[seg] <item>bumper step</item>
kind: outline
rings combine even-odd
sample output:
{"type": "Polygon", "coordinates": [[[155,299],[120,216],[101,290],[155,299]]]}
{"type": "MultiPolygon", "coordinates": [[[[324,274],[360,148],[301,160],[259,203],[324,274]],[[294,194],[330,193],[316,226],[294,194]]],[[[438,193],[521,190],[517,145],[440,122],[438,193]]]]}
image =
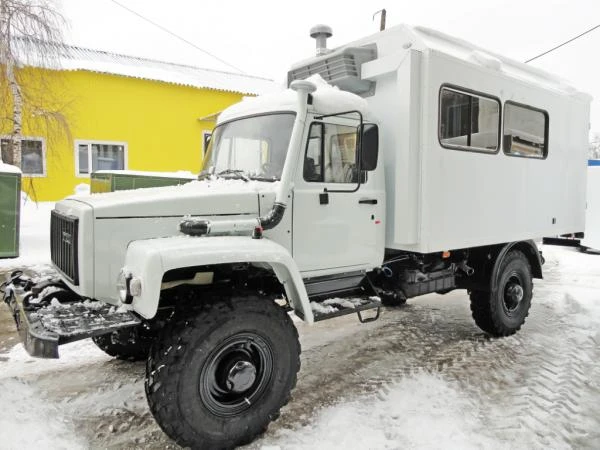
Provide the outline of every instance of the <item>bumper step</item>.
{"type": "Polygon", "coordinates": [[[373,321],[379,318],[380,309],[382,305],[379,297],[373,296],[368,297],[338,298],[328,299],[320,302],[312,301],[310,303],[312,309],[315,322],[321,321],[350,314],[357,313],[360,323],[365,323],[373,321]],[[367,310],[373,309],[377,309],[375,317],[365,318],[361,313],[367,310]]]}
{"type": "Polygon", "coordinates": [[[25,349],[31,356],[45,358],[59,358],[58,346],[63,344],[112,332],[124,328],[140,325],[142,320],[130,311],[122,311],[110,305],[101,302],[88,300],[64,303],[54,300],[43,306],[36,305],[32,300],[27,300],[30,294],[17,287],[5,292],[5,301],[10,308],[25,349]]]}

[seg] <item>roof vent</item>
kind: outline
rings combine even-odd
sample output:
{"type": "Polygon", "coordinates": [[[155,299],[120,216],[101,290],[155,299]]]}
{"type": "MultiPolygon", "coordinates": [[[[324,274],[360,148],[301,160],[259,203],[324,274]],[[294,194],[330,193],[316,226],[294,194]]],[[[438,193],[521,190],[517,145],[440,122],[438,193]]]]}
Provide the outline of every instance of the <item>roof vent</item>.
{"type": "Polygon", "coordinates": [[[332,28],[326,25],[321,24],[313,26],[310,30],[310,36],[316,40],[316,55],[319,56],[324,55],[330,52],[332,50],[327,49],[327,45],[326,42],[328,38],[332,36],[332,28]]]}

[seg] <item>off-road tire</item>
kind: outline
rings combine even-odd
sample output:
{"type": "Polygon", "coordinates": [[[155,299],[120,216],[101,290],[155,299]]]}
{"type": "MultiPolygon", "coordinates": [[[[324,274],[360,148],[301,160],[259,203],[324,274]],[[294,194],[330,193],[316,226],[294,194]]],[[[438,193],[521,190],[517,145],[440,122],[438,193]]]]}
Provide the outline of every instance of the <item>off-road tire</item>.
{"type": "Polygon", "coordinates": [[[390,291],[390,292],[381,293],[380,296],[381,302],[384,306],[391,307],[398,307],[402,306],[406,304],[407,300],[406,296],[401,292],[394,292],[390,291]]]}
{"type": "Polygon", "coordinates": [[[153,337],[140,331],[134,330],[123,330],[107,334],[94,337],[92,339],[96,346],[107,354],[120,360],[135,361],[147,360],[153,341],[153,337]]]}
{"type": "MultiPolygon", "coordinates": [[[[145,388],[150,410],[163,431],[181,446],[196,449],[232,448],[250,442],[267,429],[269,423],[279,417],[279,409],[289,402],[291,391],[295,386],[300,363],[300,347],[297,330],[286,311],[272,301],[255,297],[238,297],[223,301],[216,301],[205,304],[193,313],[181,314],[165,327],[152,349],[147,362],[145,388]],[[268,377],[257,378],[250,390],[258,383],[266,383],[263,388],[248,405],[245,410],[227,415],[217,408],[216,413],[212,393],[204,390],[208,379],[213,383],[221,377],[204,375],[216,365],[215,360],[228,342],[240,337],[251,336],[248,345],[257,342],[271,354],[272,366],[268,377]]],[[[214,373],[222,373],[216,369],[214,373]]]]}
{"type": "Polygon", "coordinates": [[[475,291],[470,291],[471,309],[473,318],[480,329],[494,336],[508,336],[517,332],[525,322],[531,305],[533,286],[530,263],[522,252],[514,250],[507,253],[500,265],[497,276],[498,280],[497,287],[493,292],[475,291]],[[513,305],[507,305],[509,295],[507,293],[515,284],[520,286],[523,298],[513,305]]]}

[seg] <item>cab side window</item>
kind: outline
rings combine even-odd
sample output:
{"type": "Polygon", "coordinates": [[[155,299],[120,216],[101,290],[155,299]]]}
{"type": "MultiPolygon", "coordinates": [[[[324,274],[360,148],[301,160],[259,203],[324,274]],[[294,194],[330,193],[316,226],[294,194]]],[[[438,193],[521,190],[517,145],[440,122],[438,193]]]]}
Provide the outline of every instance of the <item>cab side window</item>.
{"type": "Polygon", "coordinates": [[[312,123],[310,129],[304,163],[304,180],[311,182],[344,183],[356,183],[358,179],[357,164],[357,131],[355,127],[334,124],[312,123]]]}

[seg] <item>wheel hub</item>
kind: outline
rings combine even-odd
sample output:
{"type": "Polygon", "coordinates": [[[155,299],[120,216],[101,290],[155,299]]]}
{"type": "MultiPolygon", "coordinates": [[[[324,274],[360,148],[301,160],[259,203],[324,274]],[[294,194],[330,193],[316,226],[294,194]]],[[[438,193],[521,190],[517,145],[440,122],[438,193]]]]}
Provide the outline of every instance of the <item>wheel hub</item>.
{"type": "Polygon", "coordinates": [[[234,393],[241,393],[249,389],[253,385],[256,380],[256,368],[250,361],[238,361],[229,369],[226,381],[226,385],[229,390],[234,393]]]}
{"type": "Polygon", "coordinates": [[[273,369],[273,358],[272,347],[264,338],[257,334],[248,332],[241,332],[223,341],[210,355],[201,371],[198,382],[200,398],[209,411],[219,417],[230,417],[240,414],[251,407],[264,393],[271,380],[273,369]]]}
{"type": "Polygon", "coordinates": [[[524,291],[522,286],[516,281],[510,281],[507,285],[505,291],[505,303],[507,308],[511,311],[517,308],[519,304],[520,304],[524,297],[524,291]]]}

